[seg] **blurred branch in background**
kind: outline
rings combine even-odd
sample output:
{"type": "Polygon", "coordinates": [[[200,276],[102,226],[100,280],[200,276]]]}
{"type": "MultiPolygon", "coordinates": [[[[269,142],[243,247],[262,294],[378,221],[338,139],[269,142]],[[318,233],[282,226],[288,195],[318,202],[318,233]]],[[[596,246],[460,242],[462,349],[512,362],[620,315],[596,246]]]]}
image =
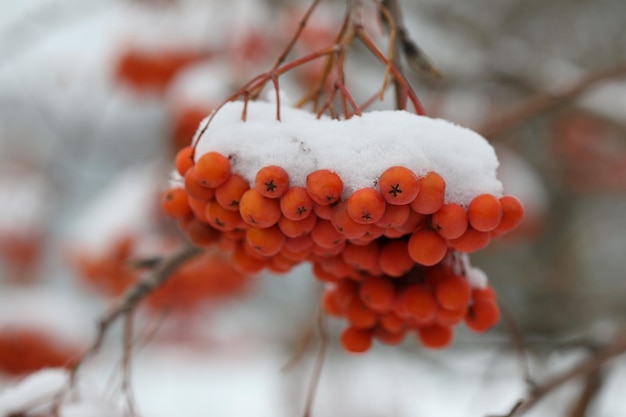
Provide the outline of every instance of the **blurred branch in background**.
{"type": "Polygon", "coordinates": [[[488,138],[492,139],[509,131],[527,122],[535,117],[541,116],[560,106],[567,104],[577,98],[584,93],[601,83],[609,80],[621,78],[626,76],[626,64],[622,63],[614,67],[589,74],[574,84],[557,92],[551,93],[542,93],[535,96],[517,107],[505,112],[493,116],[485,121],[477,128],[477,132],[488,138]]]}

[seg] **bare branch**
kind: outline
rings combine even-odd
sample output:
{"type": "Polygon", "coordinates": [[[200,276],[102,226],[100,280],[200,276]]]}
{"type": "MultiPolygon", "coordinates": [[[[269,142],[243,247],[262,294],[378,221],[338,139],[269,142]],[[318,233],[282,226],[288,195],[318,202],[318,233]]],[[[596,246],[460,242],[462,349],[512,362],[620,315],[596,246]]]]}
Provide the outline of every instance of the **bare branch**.
{"type": "Polygon", "coordinates": [[[582,376],[587,376],[599,370],[608,361],[626,352],[626,333],[620,332],[609,345],[599,350],[594,354],[586,358],[573,367],[566,371],[553,377],[546,382],[535,387],[531,392],[528,398],[521,400],[514,406],[510,412],[502,417],[519,417],[533,407],[547,395],[567,382],[582,376]]]}
{"type": "Polygon", "coordinates": [[[593,73],[583,78],[574,84],[555,93],[543,93],[535,96],[518,106],[495,116],[489,119],[476,129],[476,131],[486,137],[493,137],[501,135],[541,115],[573,100],[598,84],[605,81],[626,76],[626,63],[622,63],[614,67],[593,73]]]}
{"type": "Polygon", "coordinates": [[[317,357],[316,358],[315,365],[310,383],[303,417],[310,417],[313,403],[323,367],[324,362],[328,345],[328,339],[326,325],[326,316],[320,307],[318,315],[318,331],[320,339],[320,343],[317,357]]]}
{"type": "Polygon", "coordinates": [[[75,379],[78,371],[84,362],[90,357],[99,351],[108,330],[113,323],[121,316],[129,313],[135,310],[139,303],[154,290],[162,285],[179,267],[190,259],[200,254],[202,250],[198,248],[189,246],[174,254],[170,257],[164,258],[150,276],[140,282],[129,290],[124,296],[118,305],[107,314],[99,320],[96,337],[93,343],[82,355],[71,370],[70,379],[72,386],[75,384],[75,379]]]}

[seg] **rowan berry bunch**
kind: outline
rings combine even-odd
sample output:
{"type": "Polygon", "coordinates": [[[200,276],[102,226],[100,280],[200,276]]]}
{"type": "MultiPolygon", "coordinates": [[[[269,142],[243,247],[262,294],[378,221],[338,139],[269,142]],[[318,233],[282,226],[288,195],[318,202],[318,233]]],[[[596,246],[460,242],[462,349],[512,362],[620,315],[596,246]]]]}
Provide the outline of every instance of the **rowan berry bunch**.
{"type": "MultiPolygon", "coordinates": [[[[178,221],[192,244],[204,247],[216,245],[232,256],[233,266],[243,273],[255,273],[266,269],[278,273],[288,272],[301,262],[311,262],[316,279],[327,283],[322,305],[328,314],[345,318],[349,324],[342,337],[344,348],[352,352],[366,351],[374,338],[384,343],[399,343],[407,331],[416,331],[422,344],[433,349],[447,346],[452,340],[452,327],[464,320],[472,330],[485,331],[497,322],[499,314],[494,294],[483,279],[472,279],[468,271],[473,271],[465,255],[485,247],[491,239],[516,228],[522,217],[523,209],[516,197],[462,189],[475,181],[485,184],[484,188],[498,190],[497,183],[486,181],[480,170],[461,177],[449,164],[444,172],[393,165],[377,173],[369,173],[371,186],[359,187],[359,166],[317,168],[310,172],[301,173],[311,160],[324,161],[324,155],[342,151],[340,145],[332,150],[315,143],[316,132],[299,135],[307,151],[299,168],[287,149],[274,148],[274,158],[285,158],[283,165],[264,165],[258,154],[247,155],[247,142],[220,141],[220,130],[197,147],[188,146],[177,153],[176,168],[180,181],[164,194],[163,209],[178,221]],[[223,146],[236,150],[233,154],[225,153],[223,146]]],[[[282,131],[292,125],[306,127],[298,118],[278,124],[271,120],[265,126],[277,140],[292,137],[282,131]]],[[[414,146],[429,154],[426,161],[455,159],[458,154],[439,155],[426,143],[415,139],[414,146]]],[[[351,129],[353,123],[374,123],[368,113],[339,123],[351,129]]],[[[255,118],[248,122],[234,122],[242,129],[247,126],[263,130],[255,118]]],[[[404,112],[401,117],[423,123],[425,118],[404,112]]],[[[271,106],[264,103],[249,103],[251,115],[259,108],[271,106]]],[[[376,116],[393,120],[397,112],[379,112],[376,116]]],[[[332,121],[313,119],[307,123],[332,125],[332,121]]],[[[391,147],[390,154],[380,158],[394,160],[398,158],[391,147]]],[[[451,125],[445,125],[462,136],[468,133],[451,125]]],[[[361,136],[356,144],[369,143],[369,138],[361,136]]],[[[236,109],[234,105],[224,108],[224,114],[236,109]]],[[[284,109],[285,117],[299,111],[284,109]]],[[[482,141],[468,145],[480,148],[482,141]]],[[[232,125],[226,131],[233,135],[232,125]]],[[[437,133],[447,133],[443,127],[437,133]]],[[[393,129],[382,129],[393,134],[393,129]]],[[[321,130],[332,135],[331,130],[321,130]]]]}
{"type": "Polygon", "coordinates": [[[234,266],[243,273],[255,273],[266,269],[281,274],[304,262],[312,263],[315,277],[327,285],[321,303],[327,314],[347,319],[348,325],[340,340],[348,352],[365,352],[375,339],[388,344],[399,343],[407,332],[414,330],[424,347],[443,348],[452,341],[453,327],[463,320],[472,331],[484,332],[498,321],[499,313],[493,290],[487,286],[485,275],[470,265],[467,254],[485,247],[490,240],[517,227],[524,211],[516,197],[504,195],[495,174],[498,163],[492,147],[478,134],[443,121],[426,118],[415,94],[391,60],[377,49],[360,24],[349,15],[335,45],[282,65],[280,58],[272,70],[255,78],[213,111],[201,124],[192,144],[177,154],[173,186],[163,196],[163,210],[177,220],[192,244],[202,247],[216,246],[230,254],[234,266]],[[383,87],[376,97],[382,97],[390,74],[396,81],[398,110],[365,112],[370,100],[359,107],[345,84],[343,66],[346,48],[353,39],[358,39],[388,67],[383,87]],[[319,81],[297,106],[312,102],[312,112],[282,106],[278,78],[283,74],[320,57],[328,57],[319,81]],[[274,104],[254,100],[270,80],[277,95],[274,104]],[[409,99],[417,114],[404,111],[409,99]],[[340,101],[342,113],[334,107],[340,101]]]}

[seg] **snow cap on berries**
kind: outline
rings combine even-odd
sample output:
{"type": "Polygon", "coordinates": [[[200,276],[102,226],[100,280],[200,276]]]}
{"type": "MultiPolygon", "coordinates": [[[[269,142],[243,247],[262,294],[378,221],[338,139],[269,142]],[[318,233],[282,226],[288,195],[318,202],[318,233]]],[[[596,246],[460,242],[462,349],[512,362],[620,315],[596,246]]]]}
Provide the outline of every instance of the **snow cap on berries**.
{"type": "MultiPolygon", "coordinates": [[[[258,170],[267,165],[279,165],[289,172],[292,185],[304,186],[307,174],[319,169],[328,169],[337,173],[344,182],[344,199],[360,188],[376,187],[379,176],[389,167],[399,165],[411,169],[420,177],[431,171],[436,172],[446,180],[446,201],[467,205],[477,194],[486,193],[498,196],[502,195],[502,185],[496,177],[498,161],[493,149],[484,138],[472,131],[443,120],[420,116],[404,111],[374,111],[345,120],[334,120],[324,117],[318,119],[315,115],[299,109],[281,107],[281,121],[276,121],[276,104],[263,102],[249,102],[245,122],[242,121],[243,102],[231,102],[222,107],[212,119],[208,128],[199,140],[196,150],[196,158],[210,151],[215,151],[231,158],[233,169],[252,183],[258,170]]],[[[201,125],[201,129],[209,122],[208,118],[201,125]]],[[[194,140],[198,140],[200,128],[194,140]]]]}

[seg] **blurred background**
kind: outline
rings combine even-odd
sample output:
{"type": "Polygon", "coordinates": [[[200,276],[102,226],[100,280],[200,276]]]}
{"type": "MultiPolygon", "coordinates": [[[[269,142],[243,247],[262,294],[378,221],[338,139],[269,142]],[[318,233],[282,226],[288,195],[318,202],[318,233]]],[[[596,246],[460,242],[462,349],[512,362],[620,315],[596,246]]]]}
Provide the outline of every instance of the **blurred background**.
{"type": "MultiPolygon", "coordinates": [[[[341,323],[329,322],[330,347],[313,410],[316,416],[480,416],[506,413],[526,392],[522,362],[529,361],[531,377],[540,380],[606,343],[626,322],[626,35],[626,4],[621,0],[485,1],[399,0],[407,31],[442,75],[441,80],[403,68],[428,113],[476,130],[491,141],[501,161],[500,174],[506,193],[519,197],[526,207],[526,218],[518,229],[471,256],[473,262],[487,273],[508,319],[481,337],[461,329],[453,347],[443,352],[424,351],[412,339],[397,347],[377,346],[363,357],[348,356],[337,345],[341,323]],[[519,357],[522,338],[528,358],[519,357]]],[[[183,242],[175,224],[160,213],[159,194],[166,188],[177,150],[189,143],[201,119],[252,77],[269,69],[292,36],[310,2],[268,0],[122,0],[0,0],[0,386],[7,386],[23,375],[46,366],[64,366],[91,342],[96,320],[143,272],[129,266],[129,261],[166,255],[183,242]]],[[[148,300],[138,314],[134,385],[140,415],[294,415],[302,412],[316,352],[315,320],[321,284],[314,280],[306,265],[285,274],[240,275],[216,250],[178,273],[168,286],[148,300]],[[206,273],[201,285],[190,277],[206,273]]],[[[614,416],[626,412],[616,393],[626,391],[626,367],[623,359],[595,375],[599,381],[584,415],[572,413],[583,384],[568,384],[527,415],[614,416]]],[[[302,56],[331,44],[341,25],[345,2],[321,1],[289,58],[302,56]]],[[[121,353],[121,332],[116,328],[99,356],[84,371],[102,397],[116,404],[120,396],[118,364],[121,353]]],[[[356,44],[345,67],[349,88],[360,103],[380,86],[385,68],[356,44]]],[[[286,97],[295,102],[315,80],[320,68],[315,62],[280,78],[286,97]]],[[[367,30],[383,50],[388,40],[371,3],[365,2],[367,30]]],[[[392,93],[374,108],[393,107],[392,93]]]]}

